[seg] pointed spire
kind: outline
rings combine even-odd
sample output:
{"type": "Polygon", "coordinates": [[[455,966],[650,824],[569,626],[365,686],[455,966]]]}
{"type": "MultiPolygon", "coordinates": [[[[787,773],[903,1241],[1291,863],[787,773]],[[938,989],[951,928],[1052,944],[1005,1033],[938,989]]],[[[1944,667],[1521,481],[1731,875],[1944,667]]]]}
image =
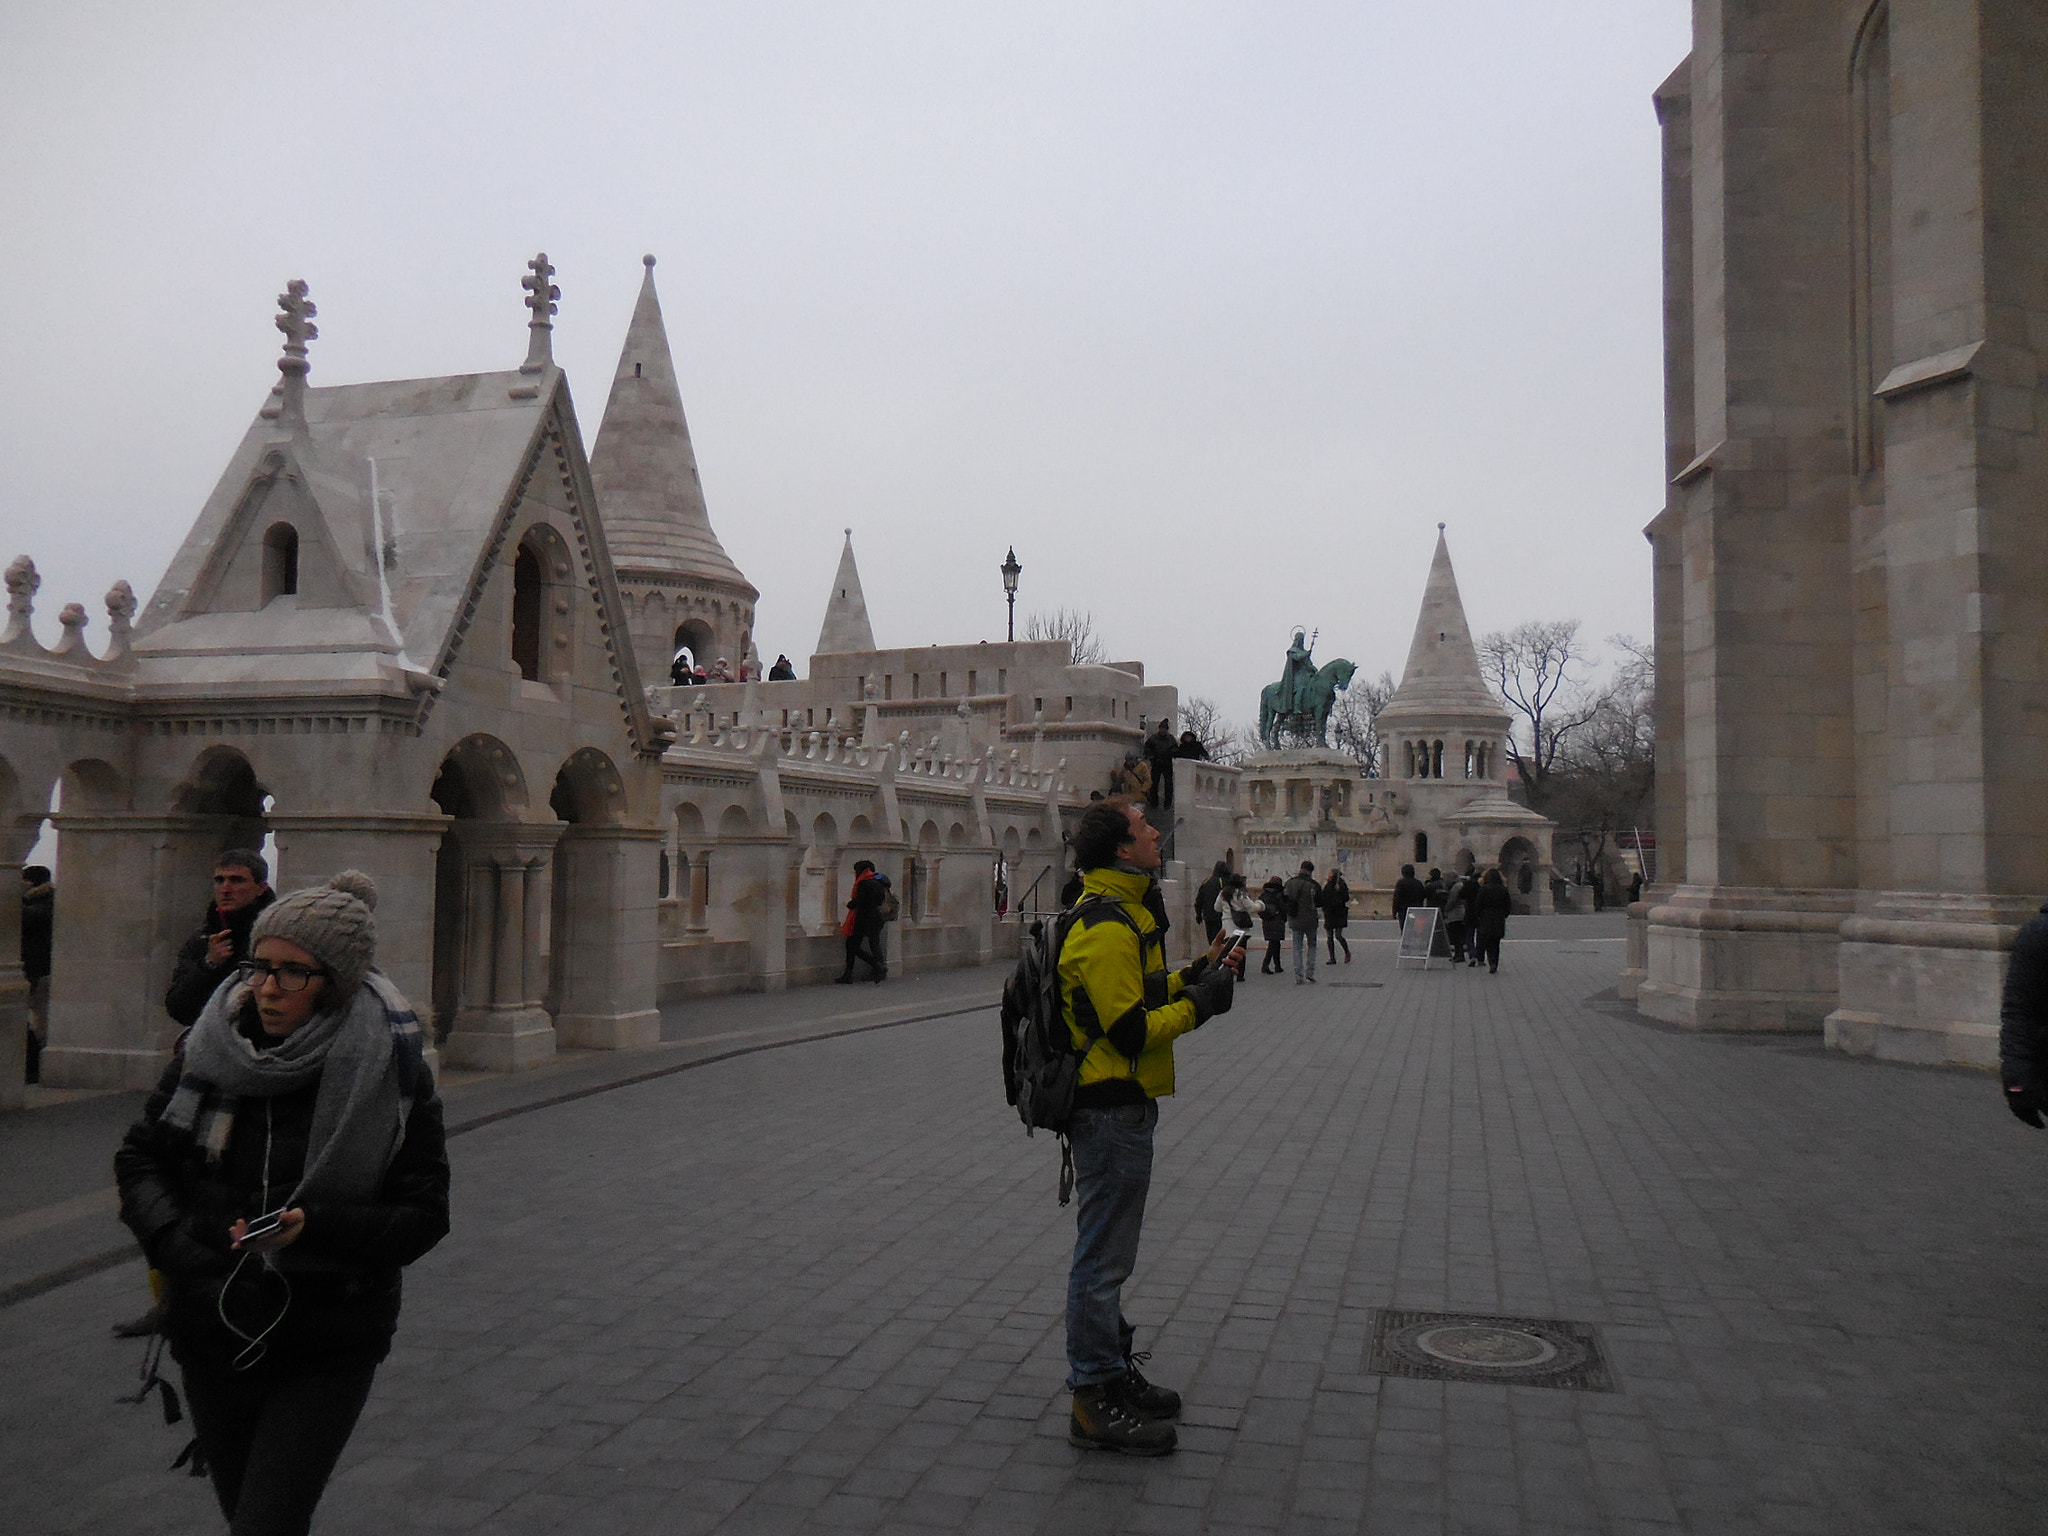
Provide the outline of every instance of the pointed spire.
{"type": "Polygon", "coordinates": [[[844,546],[815,652],[822,655],[871,651],[877,648],[868,616],[851,542],[851,529],[847,527],[844,546]]]}
{"type": "Polygon", "coordinates": [[[307,343],[318,337],[318,327],[312,323],[318,307],[308,298],[309,286],[303,279],[289,280],[286,292],[278,297],[280,312],[274,324],[287,338],[278,365],[280,378],[269,401],[259,414],[265,419],[282,421],[288,425],[303,425],[305,381],[309,368],[307,343]]]}
{"type": "Polygon", "coordinates": [[[551,280],[556,271],[544,251],[528,262],[530,273],[520,281],[528,296],[524,302],[531,311],[529,353],[520,370],[524,374],[539,373],[552,363],[552,316],[557,312],[560,290],[551,280]]]}
{"type": "Polygon", "coordinates": [[[589,463],[614,562],[619,567],[706,577],[740,591],[750,600],[759,595],[727,555],[711,526],[653,277],[654,256],[643,257],[645,276],[589,463]]]}
{"type": "Polygon", "coordinates": [[[1485,682],[1462,604],[1442,525],[1438,524],[1439,533],[1408,658],[1399,687],[1382,713],[1398,715],[1503,715],[1503,707],[1485,682]]]}

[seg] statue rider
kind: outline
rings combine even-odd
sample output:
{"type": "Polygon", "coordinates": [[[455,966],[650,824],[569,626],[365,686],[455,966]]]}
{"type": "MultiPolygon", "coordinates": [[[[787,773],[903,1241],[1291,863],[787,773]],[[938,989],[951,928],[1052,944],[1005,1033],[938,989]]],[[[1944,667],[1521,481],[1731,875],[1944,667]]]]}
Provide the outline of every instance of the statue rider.
{"type": "Polygon", "coordinates": [[[1284,715],[1302,714],[1309,709],[1308,684],[1315,674],[1315,669],[1303,630],[1297,628],[1287,651],[1279,697],[1279,712],[1284,715]]]}

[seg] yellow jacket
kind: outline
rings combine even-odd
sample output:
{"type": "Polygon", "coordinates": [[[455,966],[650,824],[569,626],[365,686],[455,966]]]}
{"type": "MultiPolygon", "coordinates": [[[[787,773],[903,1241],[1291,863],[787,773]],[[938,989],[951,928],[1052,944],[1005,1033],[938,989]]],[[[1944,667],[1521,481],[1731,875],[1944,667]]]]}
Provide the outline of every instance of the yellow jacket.
{"type": "Polygon", "coordinates": [[[1068,931],[1058,960],[1064,1016],[1077,1049],[1086,1049],[1076,1082],[1086,1102],[1090,1086],[1125,1079],[1152,1100],[1174,1093],[1173,1040],[1203,1022],[1194,1001],[1184,996],[1185,984],[1200,967],[1171,973],[1165,965],[1163,906],[1147,906],[1156,886],[1149,875],[1115,868],[1099,868],[1085,874],[1082,899],[1103,894],[1119,901],[1131,925],[1106,910],[1084,916],[1068,931]]]}

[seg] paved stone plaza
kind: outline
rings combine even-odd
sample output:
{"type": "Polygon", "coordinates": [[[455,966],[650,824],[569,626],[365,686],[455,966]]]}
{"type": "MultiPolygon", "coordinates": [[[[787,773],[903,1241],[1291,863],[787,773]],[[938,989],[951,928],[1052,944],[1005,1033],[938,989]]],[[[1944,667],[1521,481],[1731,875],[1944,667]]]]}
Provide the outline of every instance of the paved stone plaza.
{"type": "MultiPolygon", "coordinates": [[[[995,971],[694,1004],[648,1050],[576,1057],[522,1078],[450,1082],[456,1228],[410,1275],[401,1338],[323,1508],[321,1531],[701,1531],[2032,1532],[2048,1524],[2048,1140],[2009,1119],[1989,1077],[1850,1060],[1807,1039],[1693,1035],[1642,1023],[1609,998],[1622,953],[1619,917],[1519,920],[1500,973],[1395,973],[1386,924],[1356,927],[1358,959],[1312,990],[1255,976],[1234,1013],[1184,1042],[1131,1309],[1157,1378],[1189,1394],[1181,1452],[1161,1462],[1121,1461],[1065,1444],[1061,1310],[1071,1215],[1055,1206],[1053,1145],[1025,1138],[999,1096],[993,1014],[952,1012],[996,990],[995,971]],[[1615,1393],[1408,1380],[1365,1371],[1374,1308],[1501,1312],[1595,1325],[1614,1366],[1615,1393]],[[762,1051],[752,1047],[834,1030],[863,1030],[762,1051]]],[[[140,1352],[106,1331],[144,1303],[141,1265],[128,1261],[0,1309],[0,1526],[11,1532],[157,1533],[218,1528],[205,1485],[163,1471],[183,1439],[150,1408],[118,1407],[140,1352]]],[[[11,1263],[80,1223],[106,1164],[77,1165],[92,1117],[117,1124],[125,1095],[0,1118],[0,1249],[11,1263]],[[65,1204],[39,1226],[20,1170],[65,1204]]]]}

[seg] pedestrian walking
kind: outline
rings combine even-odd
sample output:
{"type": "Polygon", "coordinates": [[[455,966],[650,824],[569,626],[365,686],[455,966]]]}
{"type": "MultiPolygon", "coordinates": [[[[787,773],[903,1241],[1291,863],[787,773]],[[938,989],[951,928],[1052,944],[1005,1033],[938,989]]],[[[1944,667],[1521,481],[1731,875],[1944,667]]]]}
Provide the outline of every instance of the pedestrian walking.
{"type": "Polygon", "coordinates": [[[1999,1036],[2002,1084],[2007,1107],[2019,1120],[2035,1128],[2044,1128],[2043,1111],[2048,1111],[2048,902],[2044,902],[2038,913],[2019,928],[2010,953],[2002,993],[1999,1036]]]}
{"type": "Polygon", "coordinates": [[[1211,876],[1197,887],[1194,904],[1194,915],[1204,928],[1207,939],[1213,942],[1222,926],[1222,919],[1218,912],[1218,901],[1224,886],[1230,878],[1228,863],[1219,860],[1215,863],[1211,876]]]}
{"type": "Polygon", "coordinates": [[[1455,874],[1448,885],[1442,919],[1453,964],[1477,965],[1476,946],[1472,946],[1468,960],[1468,929],[1472,899],[1478,883],[1470,873],[1455,874]]]}
{"type": "Polygon", "coordinates": [[[227,849],[216,858],[212,879],[213,897],[197,933],[187,938],[174,963],[172,978],[164,999],[165,1010],[179,1025],[190,1027],[222,984],[233,976],[238,965],[249,956],[249,935],[256,920],[276,899],[268,883],[269,867],[262,855],[248,848],[227,849]]]}
{"type": "Polygon", "coordinates": [[[1260,969],[1262,974],[1282,974],[1284,969],[1281,957],[1281,950],[1286,938],[1288,915],[1288,905],[1283,883],[1278,875],[1267,878],[1261,889],[1259,903],[1262,933],[1267,945],[1266,953],[1260,969]]]}
{"type": "Polygon", "coordinates": [[[1178,752],[1178,745],[1167,718],[1162,717],[1155,729],[1144,741],[1143,754],[1151,776],[1147,802],[1157,808],[1171,809],[1174,804],[1174,765],[1178,752]]]}
{"type": "Polygon", "coordinates": [[[123,1217],[166,1282],[166,1334],[181,1371],[198,1444],[223,1514],[234,1533],[304,1533],[390,1348],[400,1311],[400,1270],[434,1247],[448,1229],[448,1173],[441,1109],[412,1007],[375,967],[374,883],[353,870],[270,905],[254,921],[251,956],[206,1004],[114,1158],[123,1217]]]}
{"type": "Polygon", "coordinates": [[[1316,932],[1321,890],[1313,876],[1314,862],[1304,860],[1295,876],[1286,883],[1285,890],[1296,984],[1314,984],[1317,954],[1316,932]]]}
{"type": "Polygon", "coordinates": [[[1239,936],[1248,937],[1255,926],[1256,904],[1248,892],[1246,878],[1240,874],[1231,874],[1226,879],[1218,900],[1218,911],[1221,922],[1219,931],[1229,934],[1234,943],[1239,936]]]}
{"type": "Polygon", "coordinates": [[[1349,964],[1352,958],[1345,933],[1349,919],[1350,891],[1341,871],[1333,871],[1322,887],[1320,909],[1329,950],[1328,959],[1331,965],[1337,964],[1337,947],[1343,947],[1343,962],[1349,964]]]}
{"type": "Polygon", "coordinates": [[[1392,888],[1392,911],[1397,928],[1403,924],[1408,910],[1414,906],[1424,904],[1426,892],[1421,881],[1416,878],[1414,864],[1402,864],[1400,875],[1392,888]]]}
{"type": "Polygon", "coordinates": [[[22,868],[19,959],[29,989],[24,1082],[36,1085],[40,1080],[40,1057],[48,1039],[48,1014],[54,926],[54,883],[49,867],[31,864],[22,868]]]}
{"type": "Polygon", "coordinates": [[[887,967],[881,957],[879,944],[885,920],[882,911],[888,892],[872,861],[863,859],[854,864],[855,882],[848,900],[841,930],[844,941],[844,970],[834,981],[843,984],[853,983],[855,962],[862,959],[869,967],[868,979],[879,985],[887,976],[887,967]]]}
{"type": "Polygon", "coordinates": [[[1470,906],[1476,951],[1475,960],[1486,960],[1490,974],[1498,971],[1501,945],[1508,918],[1512,910],[1512,898],[1499,869],[1494,868],[1487,871],[1470,906]]]}
{"type": "Polygon", "coordinates": [[[1155,878],[1161,864],[1159,832],[1135,802],[1106,801],[1082,813],[1073,843],[1087,895],[1109,901],[1084,910],[1062,946],[1058,964],[1063,1011],[1080,1062],[1069,1130],[1077,1198],[1077,1233],[1067,1293],[1066,1335],[1072,1403],[1068,1436],[1074,1445],[1149,1457],[1174,1450],[1180,1395],[1145,1379],[1135,1347],[1136,1330],[1121,1310],[1122,1288],[1134,1270],[1151,1176],[1159,1100],[1174,1093],[1173,1040],[1231,1008],[1237,956],[1224,960],[1227,941],[1220,936],[1194,964],[1171,973],[1165,964],[1166,908],[1155,878]]]}

